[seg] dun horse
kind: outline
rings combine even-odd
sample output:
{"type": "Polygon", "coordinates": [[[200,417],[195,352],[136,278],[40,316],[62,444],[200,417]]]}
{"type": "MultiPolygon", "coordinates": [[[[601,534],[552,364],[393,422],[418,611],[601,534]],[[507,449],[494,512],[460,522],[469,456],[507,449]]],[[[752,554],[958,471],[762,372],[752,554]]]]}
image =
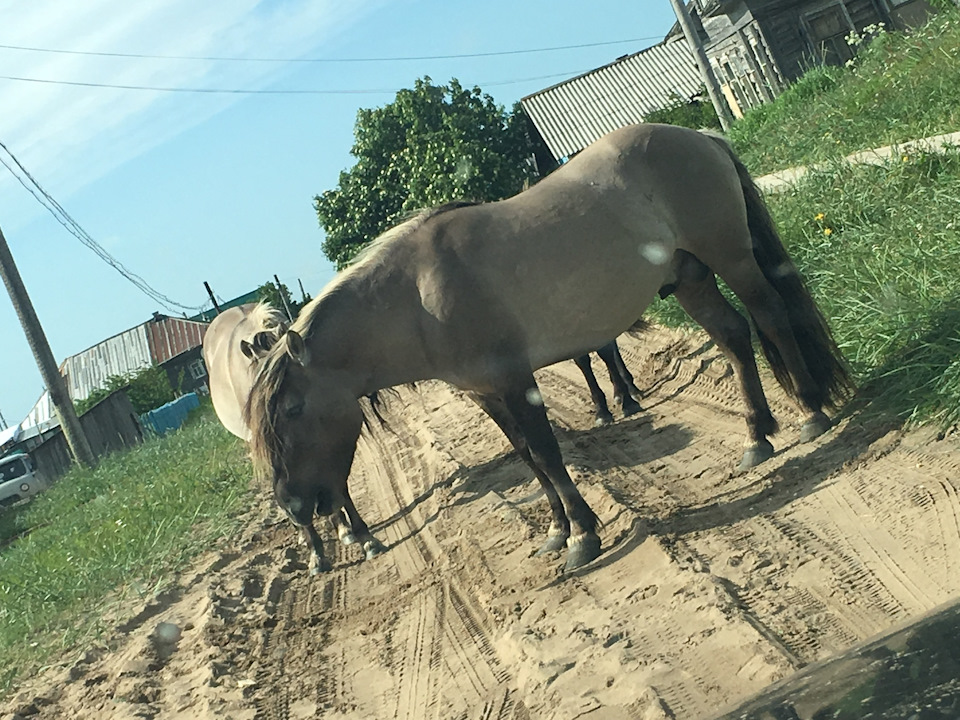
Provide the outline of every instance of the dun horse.
{"type": "MultiPolygon", "coordinates": [[[[242,416],[254,379],[257,363],[287,330],[287,319],[276,309],[266,304],[251,303],[228,309],[213,319],[204,337],[203,353],[209,376],[211,397],[218,417],[226,429],[238,437],[248,441],[251,436],[242,416]]],[[[345,546],[359,542],[368,560],[384,551],[384,547],[370,532],[366,524],[359,515],[346,487],[342,490],[343,502],[330,516],[340,540],[345,546]]],[[[327,566],[323,553],[322,541],[311,524],[305,526],[297,522],[303,534],[303,539],[311,549],[311,572],[315,574],[327,566]]]]}
{"type": "Polygon", "coordinates": [[[309,526],[315,512],[328,515],[345,502],[344,489],[364,417],[357,399],[383,388],[434,377],[467,391],[500,427],[541,483],[554,515],[541,553],[567,548],[566,568],[580,567],[601,554],[598,519],[568,475],[534,379],[533,370],[598,348],[633,325],[656,296],[672,293],[726,353],[735,368],[746,402],[747,445],[741,466],[758,464],[774,453],[768,437],[778,429],[762,390],[747,321],[719,293],[715,276],[721,276],[750,312],[775,376],[804,412],[802,439],[811,439],[831,425],[824,410],[837,406],[852,386],[829,330],[782,245],[765,206],[747,170],[722,138],[674,126],[643,124],[611,132],[537,184],[514,197],[490,204],[441,206],[385,232],[359,261],[332,281],[263,358],[245,410],[253,458],[260,471],[273,477],[278,500],[297,523],[309,526]]]}

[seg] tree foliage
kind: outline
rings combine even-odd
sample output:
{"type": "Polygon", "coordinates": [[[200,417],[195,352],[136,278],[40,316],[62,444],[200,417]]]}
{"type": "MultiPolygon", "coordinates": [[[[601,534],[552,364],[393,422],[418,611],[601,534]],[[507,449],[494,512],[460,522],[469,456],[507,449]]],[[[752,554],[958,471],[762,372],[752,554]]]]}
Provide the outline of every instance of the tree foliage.
{"type": "Polygon", "coordinates": [[[175,399],[175,394],[165,370],[157,365],[132,373],[111,376],[107,379],[105,387],[95,390],[85,398],[75,402],[77,413],[82,414],[117,390],[125,389],[137,414],[143,414],[175,399]]]}
{"type": "Polygon", "coordinates": [[[291,319],[296,319],[302,307],[308,303],[311,299],[308,294],[302,302],[294,300],[288,286],[284,283],[280,283],[279,290],[275,283],[269,281],[258,287],[257,291],[258,299],[263,302],[267,302],[282,312],[285,310],[284,299],[290,311],[291,319]]]}
{"type": "Polygon", "coordinates": [[[713,106],[709,100],[697,99],[690,100],[675,96],[672,102],[666,107],[648,114],[644,119],[645,122],[671,124],[698,130],[706,128],[720,130],[721,126],[719,119],[713,106]]]}
{"type": "Polygon", "coordinates": [[[510,113],[477,87],[466,89],[454,78],[447,85],[434,85],[428,76],[416,81],[413,89],[400,90],[393,102],[381,108],[359,110],[355,126],[355,141],[350,153],[357,159],[353,167],[340,173],[338,186],[315,197],[314,206],[326,236],[322,251],[341,270],[362,247],[414,211],[455,200],[493,201],[517,194],[536,173],[531,159],[533,144],[527,132],[527,120],[517,105],[510,113]]]}

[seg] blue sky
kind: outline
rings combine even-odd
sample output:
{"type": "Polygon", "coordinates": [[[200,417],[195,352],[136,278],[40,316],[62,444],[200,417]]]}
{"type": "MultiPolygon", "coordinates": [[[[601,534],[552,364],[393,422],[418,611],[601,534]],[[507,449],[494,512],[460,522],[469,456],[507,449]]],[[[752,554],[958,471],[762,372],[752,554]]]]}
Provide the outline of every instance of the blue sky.
{"type": "MultiPolygon", "coordinates": [[[[295,292],[298,279],[314,296],[335,273],[320,251],[322,237],[311,198],[336,185],[339,172],[353,164],[349,152],[357,109],[389,104],[395,92],[427,74],[440,83],[456,77],[466,86],[478,85],[507,108],[523,96],[661,40],[675,20],[668,0],[593,0],[451,2],[447,0],[233,0],[126,2],[119,0],[0,0],[0,45],[85,52],[215,58],[328,59],[394,58],[491,53],[637,39],[629,43],[547,52],[433,60],[366,62],[254,62],[119,57],[0,48],[0,75],[35,80],[171,88],[337,91],[326,94],[242,94],[129,90],[0,79],[0,140],[97,243],[162,294],[186,306],[205,303],[204,280],[225,300],[247,292],[276,275],[295,292]]],[[[0,224],[58,361],[165,311],[70,234],[0,165],[0,224]]],[[[0,293],[0,412],[10,425],[20,421],[43,391],[43,383],[6,292],[0,293]]]]}

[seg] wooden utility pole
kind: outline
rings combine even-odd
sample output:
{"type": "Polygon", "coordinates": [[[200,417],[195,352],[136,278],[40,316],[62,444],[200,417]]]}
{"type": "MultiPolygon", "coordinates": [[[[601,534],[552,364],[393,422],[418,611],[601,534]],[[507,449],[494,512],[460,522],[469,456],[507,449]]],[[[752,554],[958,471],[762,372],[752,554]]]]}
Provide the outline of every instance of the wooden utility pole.
{"type": "Polygon", "coordinates": [[[699,36],[693,26],[691,18],[686,8],[684,0],[670,0],[686,40],[692,51],[709,95],[724,131],[728,131],[733,123],[732,115],[713,72],[699,36]]]}
{"type": "Polygon", "coordinates": [[[219,306],[216,300],[213,292],[209,284],[204,280],[204,286],[209,296],[215,310],[218,315],[219,315],[221,311],[219,306]]]}
{"type": "Polygon", "coordinates": [[[0,273],[21,323],[58,417],[65,437],[75,460],[84,466],[93,467],[96,463],[96,459],[86,437],[33,306],[27,293],[1,229],[0,231],[0,273]]]}
{"type": "Polygon", "coordinates": [[[279,296],[288,319],[291,323],[293,320],[292,314],[285,294],[283,291],[283,286],[276,274],[274,276],[279,296]]]}

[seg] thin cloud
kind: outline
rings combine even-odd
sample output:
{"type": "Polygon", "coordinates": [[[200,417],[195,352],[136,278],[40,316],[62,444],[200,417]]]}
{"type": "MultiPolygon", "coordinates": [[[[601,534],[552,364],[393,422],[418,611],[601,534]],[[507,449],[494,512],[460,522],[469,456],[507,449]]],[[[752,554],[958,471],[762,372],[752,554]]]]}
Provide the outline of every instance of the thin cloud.
{"type": "MultiPolygon", "coordinates": [[[[329,0],[213,0],[203,3],[178,0],[162,3],[131,3],[118,0],[92,0],[82,3],[8,0],[0,3],[0,15],[8,19],[0,33],[0,42],[38,47],[201,56],[295,56],[313,52],[336,33],[374,9],[381,0],[344,3],[329,0]]],[[[0,81],[0,138],[55,195],[66,196],[118,166],[213,116],[242,98],[233,96],[172,97],[168,94],[0,81]]],[[[278,82],[289,69],[285,66],[204,61],[115,58],[0,50],[5,75],[129,85],[262,88],[278,82]]],[[[14,179],[0,176],[0,193],[5,222],[12,227],[31,218],[40,210],[16,191],[14,179]]]]}

